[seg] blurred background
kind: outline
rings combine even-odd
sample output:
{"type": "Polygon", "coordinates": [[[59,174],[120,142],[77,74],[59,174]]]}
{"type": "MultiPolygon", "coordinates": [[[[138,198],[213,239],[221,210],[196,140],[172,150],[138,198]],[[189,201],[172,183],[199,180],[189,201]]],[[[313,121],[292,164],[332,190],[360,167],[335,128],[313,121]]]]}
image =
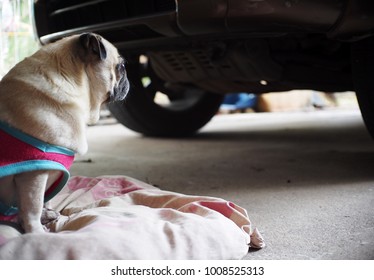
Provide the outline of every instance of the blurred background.
{"type": "MultiPolygon", "coordinates": [[[[228,94],[221,107],[219,113],[223,114],[238,113],[268,112],[291,111],[304,111],[335,108],[358,108],[356,97],[353,92],[341,93],[337,94],[333,93],[325,93],[307,90],[295,90],[295,91],[280,93],[271,93],[255,96],[249,92],[228,94]]],[[[39,48],[39,44],[34,33],[32,20],[32,6],[33,0],[0,0],[0,79],[17,63],[25,57],[30,55],[39,48]]]]}
{"type": "Polygon", "coordinates": [[[25,57],[28,56],[37,50],[39,46],[34,35],[30,8],[33,0],[0,0],[0,79],[8,72],[10,68],[25,57]]]}

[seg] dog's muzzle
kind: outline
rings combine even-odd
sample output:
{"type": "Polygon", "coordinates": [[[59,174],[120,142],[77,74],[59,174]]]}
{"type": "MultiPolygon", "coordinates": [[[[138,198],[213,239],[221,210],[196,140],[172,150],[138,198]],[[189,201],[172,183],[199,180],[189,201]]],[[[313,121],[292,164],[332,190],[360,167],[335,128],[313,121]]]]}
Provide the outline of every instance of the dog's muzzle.
{"type": "Polygon", "coordinates": [[[116,87],[115,86],[111,92],[110,91],[110,96],[109,100],[110,102],[114,102],[121,101],[125,99],[130,87],[127,77],[126,73],[125,75],[122,75],[116,87]]]}

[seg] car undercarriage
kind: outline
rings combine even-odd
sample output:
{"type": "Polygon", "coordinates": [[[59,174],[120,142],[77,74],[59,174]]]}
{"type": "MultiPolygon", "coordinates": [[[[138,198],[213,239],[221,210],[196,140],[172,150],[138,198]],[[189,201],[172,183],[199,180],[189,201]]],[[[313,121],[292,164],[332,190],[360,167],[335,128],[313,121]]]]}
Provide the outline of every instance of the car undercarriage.
{"type": "Polygon", "coordinates": [[[108,0],[84,1],[38,0],[34,7],[36,33],[43,45],[69,35],[85,32],[96,32],[112,42],[128,60],[129,77],[134,86],[126,103],[111,105],[111,111],[124,125],[145,135],[162,136],[178,136],[192,134],[205,124],[216,112],[225,94],[238,92],[261,93],[303,89],[309,89],[327,92],[356,91],[364,118],[370,132],[374,135],[374,92],[370,74],[364,79],[362,73],[374,73],[368,62],[363,70],[361,60],[374,62],[370,47],[373,43],[374,23],[374,2],[362,0],[210,0],[141,0],[108,0]],[[160,91],[167,95],[170,101],[169,106],[160,106],[154,102],[155,94],[160,91]]]}

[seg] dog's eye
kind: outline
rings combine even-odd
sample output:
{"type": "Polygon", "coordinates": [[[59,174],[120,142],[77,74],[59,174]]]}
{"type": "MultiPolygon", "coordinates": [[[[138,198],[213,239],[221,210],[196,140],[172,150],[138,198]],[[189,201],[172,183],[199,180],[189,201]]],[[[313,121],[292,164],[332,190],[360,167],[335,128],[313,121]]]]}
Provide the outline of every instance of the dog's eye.
{"type": "Polygon", "coordinates": [[[121,63],[117,65],[117,70],[122,73],[125,72],[125,62],[121,62],[121,63]]]}

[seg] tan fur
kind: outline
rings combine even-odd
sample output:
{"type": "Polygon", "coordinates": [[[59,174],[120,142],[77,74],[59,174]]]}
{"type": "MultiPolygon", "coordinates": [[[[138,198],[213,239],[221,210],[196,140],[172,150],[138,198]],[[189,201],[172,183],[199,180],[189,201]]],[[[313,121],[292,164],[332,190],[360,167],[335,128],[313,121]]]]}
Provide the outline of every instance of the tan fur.
{"type": "Polygon", "coordinates": [[[66,147],[82,154],[87,151],[87,143],[85,137],[85,125],[95,123],[98,119],[101,104],[106,100],[108,91],[113,85],[108,85],[108,69],[113,69],[118,61],[119,54],[116,49],[107,42],[106,46],[110,49],[108,58],[104,65],[97,66],[83,63],[79,55],[76,36],[73,36],[44,47],[30,57],[25,59],[14,67],[1,81],[0,92],[0,119],[12,125],[25,132],[46,142],[66,147]]]}
{"type": "MultiPolygon", "coordinates": [[[[18,129],[45,142],[68,148],[80,154],[84,154],[88,150],[85,130],[87,124],[93,124],[99,119],[100,107],[108,98],[108,93],[116,86],[118,75],[115,68],[121,59],[117,49],[105,39],[100,38],[106,49],[107,57],[103,60],[98,59],[90,50],[84,49],[79,41],[79,35],[75,35],[43,47],[39,51],[17,64],[0,82],[0,119],[18,129]]],[[[49,186],[49,176],[56,176],[56,171],[44,171],[29,175],[16,175],[11,178],[0,178],[0,201],[14,200],[18,202],[20,210],[20,218],[25,231],[41,231],[40,219],[41,197],[49,186]],[[37,197],[29,199],[23,197],[34,193],[37,197]],[[22,191],[14,193],[20,187],[22,191]],[[6,193],[5,197],[1,197],[2,193],[6,193]]]]}

